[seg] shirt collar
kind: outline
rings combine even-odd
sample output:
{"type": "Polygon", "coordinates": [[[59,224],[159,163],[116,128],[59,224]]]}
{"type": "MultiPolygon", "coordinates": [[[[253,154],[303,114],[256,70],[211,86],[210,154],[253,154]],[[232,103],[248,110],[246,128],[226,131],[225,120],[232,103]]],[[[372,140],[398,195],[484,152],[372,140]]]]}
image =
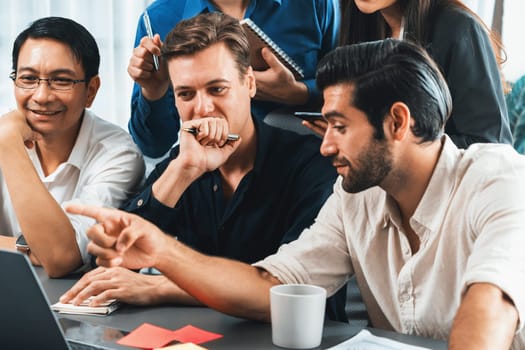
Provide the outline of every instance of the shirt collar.
{"type": "Polygon", "coordinates": [[[217,9],[210,1],[204,0],[188,0],[185,5],[182,18],[190,18],[203,12],[206,10],[209,12],[216,11],[217,9]]]}
{"type": "Polygon", "coordinates": [[[90,111],[84,109],[84,114],[82,120],[82,122],[77,138],[67,162],[68,163],[80,169],[82,168],[84,160],[84,156],[87,154],[89,142],[90,142],[89,138],[90,132],[93,127],[93,117],[90,111]]]}
{"type": "MultiPolygon", "coordinates": [[[[423,228],[435,232],[440,226],[449,204],[449,199],[455,188],[456,184],[456,178],[454,174],[461,152],[446,134],[442,138],[443,146],[439,158],[428,185],[411,219],[423,228]]],[[[386,195],[385,202],[382,227],[385,228],[391,223],[400,223],[400,214],[396,203],[390,196],[386,195]]]]}
{"type": "Polygon", "coordinates": [[[456,187],[456,174],[457,165],[462,153],[448,136],[445,134],[442,138],[443,146],[439,158],[424,194],[420,201],[412,218],[421,225],[426,227],[431,231],[436,231],[441,225],[450,202],[450,198],[456,187]]]}
{"type": "Polygon", "coordinates": [[[84,114],[82,118],[82,121],[78,135],[72,150],[67,161],[59,165],[59,167],[51,174],[46,177],[43,172],[41,164],[37,153],[34,147],[28,150],[28,153],[34,164],[38,164],[36,169],[40,177],[43,179],[53,180],[57,173],[67,165],[75,166],[77,169],[81,169],[83,162],[83,158],[87,151],[89,140],[89,135],[93,122],[90,112],[84,109],[84,114]]]}
{"type": "MultiPolygon", "coordinates": [[[[199,14],[206,11],[209,12],[218,11],[218,9],[211,1],[207,0],[187,0],[183,12],[183,18],[189,18],[199,14]]],[[[257,4],[257,0],[252,0],[246,11],[245,17],[250,17],[254,11],[257,4]]],[[[271,0],[275,5],[279,6],[282,4],[282,0],[271,0]]],[[[263,0],[260,4],[264,4],[266,2],[270,2],[267,0],[263,0]]]]}

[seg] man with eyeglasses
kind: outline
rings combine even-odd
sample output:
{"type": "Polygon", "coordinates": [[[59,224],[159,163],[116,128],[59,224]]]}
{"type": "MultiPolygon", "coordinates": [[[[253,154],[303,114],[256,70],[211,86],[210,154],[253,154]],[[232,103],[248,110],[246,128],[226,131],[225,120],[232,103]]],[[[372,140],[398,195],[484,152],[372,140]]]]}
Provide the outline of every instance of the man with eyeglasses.
{"type": "Polygon", "coordinates": [[[60,277],[79,268],[88,262],[86,230],[95,221],[67,215],[61,207],[67,203],[95,203],[105,206],[118,206],[141,182],[144,172],[144,163],[141,155],[128,134],[121,128],[99,118],[86,108],[91,106],[100,85],[98,71],[100,60],[97,44],[91,34],[81,25],[71,20],[57,17],[46,17],[34,22],[15,39],[12,55],[13,71],[9,77],[13,80],[17,109],[2,115],[0,121],[0,234],[13,237],[12,241],[3,237],[2,242],[11,242],[11,246],[26,252],[33,263],[42,265],[51,277],[60,277]]]}

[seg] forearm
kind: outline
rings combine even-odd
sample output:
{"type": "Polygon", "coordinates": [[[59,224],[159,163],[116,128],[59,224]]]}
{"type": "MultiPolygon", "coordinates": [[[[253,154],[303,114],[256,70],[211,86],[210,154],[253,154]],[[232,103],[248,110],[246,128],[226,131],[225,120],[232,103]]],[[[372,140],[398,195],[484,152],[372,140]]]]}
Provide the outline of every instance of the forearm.
{"type": "Polygon", "coordinates": [[[139,84],[135,84],[132,95],[131,110],[131,116],[128,125],[129,131],[137,145],[146,156],[156,158],[164,155],[177,140],[180,123],[178,114],[174,105],[174,101],[171,89],[159,100],[152,102],[145,99],[142,95],[139,84]]]}
{"type": "Polygon", "coordinates": [[[483,283],[476,283],[469,287],[462,301],[454,321],[450,335],[449,344],[449,350],[459,349],[463,350],[474,349],[478,350],[485,349],[509,349],[513,339],[518,320],[518,314],[513,304],[503,292],[497,287],[491,284],[483,283]]]}
{"type": "Polygon", "coordinates": [[[179,159],[176,158],[170,162],[167,168],[159,178],[153,183],[152,192],[156,199],[167,207],[174,207],[188,186],[198,178],[203,172],[193,169],[187,170],[180,164],[179,159]]]}
{"type": "Polygon", "coordinates": [[[23,147],[14,147],[9,150],[9,156],[1,156],[0,165],[10,194],[10,198],[22,231],[31,249],[31,253],[35,255],[51,277],[58,277],[70,272],[81,265],[81,258],[73,228],[66,214],[44,186],[34,168],[32,163],[23,147]]]}
{"type": "Polygon", "coordinates": [[[285,96],[275,98],[278,102],[285,104],[294,105],[301,105],[306,104],[309,100],[309,92],[307,86],[303,82],[297,81],[289,87],[291,88],[285,90],[285,96]]]}
{"type": "Polygon", "coordinates": [[[271,286],[280,283],[278,279],[259,269],[247,264],[223,258],[205,256],[185,246],[181,243],[173,239],[169,239],[166,247],[158,258],[157,268],[168,278],[200,302],[219,311],[239,317],[270,321],[269,290],[271,286]]]}
{"type": "Polygon", "coordinates": [[[151,297],[151,304],[172,304],[195,305],[203,305],[175,284],[164,275],[159,276],[149,276],[157,281],[156,282],[150,293],[151,297]]]}

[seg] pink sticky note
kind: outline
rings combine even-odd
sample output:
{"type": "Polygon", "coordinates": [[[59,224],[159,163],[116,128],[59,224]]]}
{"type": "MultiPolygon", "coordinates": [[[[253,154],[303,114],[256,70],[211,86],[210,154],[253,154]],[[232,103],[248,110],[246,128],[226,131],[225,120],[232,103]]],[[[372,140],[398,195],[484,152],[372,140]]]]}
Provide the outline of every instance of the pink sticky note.
{"type": "Polygon", "coordinates": [[[175,339],[174,336],[173,331],[147,323],[145,323],[140,326],[131,332],[127,335],[118,340],[117,343],[121,345],[140,348],[147,349],[157,348],[162,347],[175,339]]]}
{"type": "Polygon", "coordinates": [[[175,337],[171,338],[177,340],[183,343],[191,343],[198,344],[206,342],[217,339],[223,337],[223,335],[216,333],[210,332],[196,327],[189,325],[172,332],[175,337]]]}

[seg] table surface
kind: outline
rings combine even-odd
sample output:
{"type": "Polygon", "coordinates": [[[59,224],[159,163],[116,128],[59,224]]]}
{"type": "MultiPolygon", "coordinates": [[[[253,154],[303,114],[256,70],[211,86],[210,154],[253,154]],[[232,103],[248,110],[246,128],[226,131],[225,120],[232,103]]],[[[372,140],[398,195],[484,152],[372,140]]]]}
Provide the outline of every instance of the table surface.
{"type": "MultiPolygon", "coordinates": [[[[105,316],[67,315],[66,318],[93,323],[126,331],[131,331],[145,322],[165,328],[174,330],[190,324],[205,330],[222,334],[223,338],[202,344],[209,349],[281,349],[272,345],[271,338],[271,324],[247,320],[226,315],[205,307],[191,307],[170,305],[150,307],[143,307],[128,305],[123,305],[111,315],[105,316]]],[[[339,322],[325,321],[322,344],[319,348],[323,349],[337,344],[358,333],[362,328],[339,322]]],[[[56,302],[61,295],[74,284],[79,276],[74,276],[58,279],[50,279],[42,268],[37,267],[35,270],[51,304],[56,302]]],[[[408,344],[417,345],[433,349],[447,349],[446,342],[414,336],[405,335],[376,329],[369,329],[372,333],[400,341],[408,344]]]]}

